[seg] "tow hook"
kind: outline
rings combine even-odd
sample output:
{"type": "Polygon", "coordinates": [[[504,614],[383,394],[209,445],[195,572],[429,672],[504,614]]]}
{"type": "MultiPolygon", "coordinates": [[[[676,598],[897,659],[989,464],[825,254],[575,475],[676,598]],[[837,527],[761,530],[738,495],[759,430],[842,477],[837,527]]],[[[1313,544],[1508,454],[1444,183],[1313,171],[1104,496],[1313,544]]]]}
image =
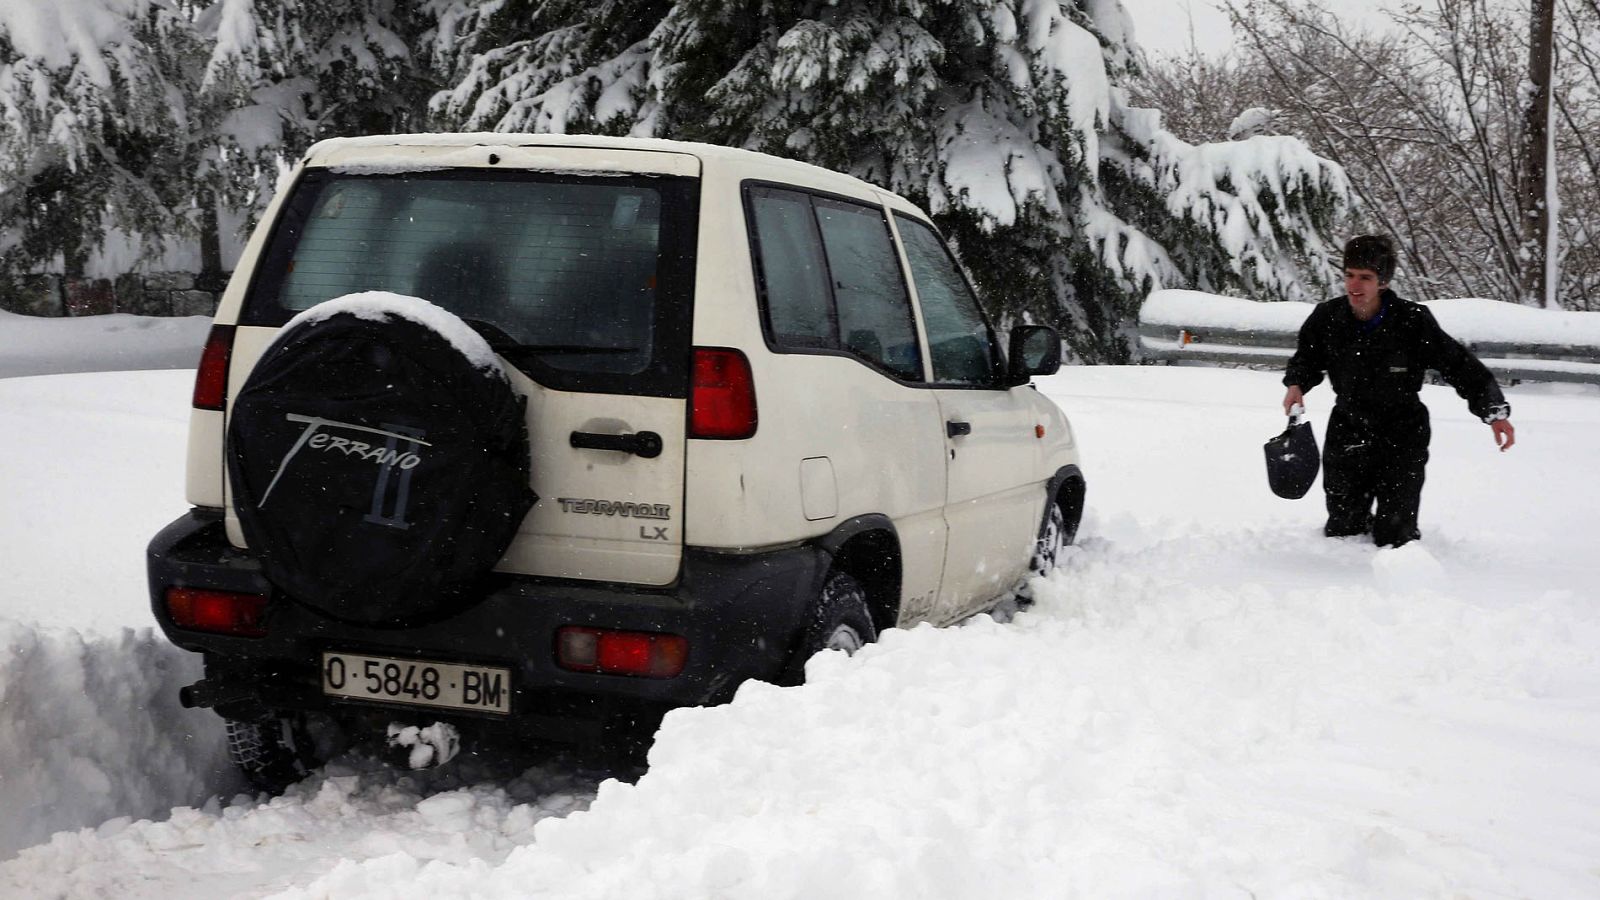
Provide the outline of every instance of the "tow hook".
{"type": "Polygon", "coordinates": [[[413,770],[442,766],[456,756],[460,748],[460,736],[457,728],[447,723],[436,722],[427,726],[404,725],[400,723],[390,723],[387,728],[388,747],[399,753],[408,767],[413,770]]]}

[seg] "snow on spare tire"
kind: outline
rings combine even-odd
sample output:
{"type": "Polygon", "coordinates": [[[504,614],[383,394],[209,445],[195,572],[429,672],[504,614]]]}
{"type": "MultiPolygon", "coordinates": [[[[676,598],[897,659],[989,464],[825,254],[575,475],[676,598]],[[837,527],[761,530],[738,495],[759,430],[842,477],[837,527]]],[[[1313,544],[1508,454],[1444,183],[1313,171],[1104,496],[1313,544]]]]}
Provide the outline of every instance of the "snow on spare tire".
{"type": "Polygon", "coordinates": [[[516,392],[489,345],[460,318],[422,299],[370,291],[327,301],[295,316],[259,360],[232,405],[227,442],[227,467],[241,530],[269,580],[292,599],[342,620],[365,624],[400,624],[447,613],[465,604],[471,584],[499,561],[535,498],[529,486],[529,447],[524,414],[527,399],[516,392]]]}

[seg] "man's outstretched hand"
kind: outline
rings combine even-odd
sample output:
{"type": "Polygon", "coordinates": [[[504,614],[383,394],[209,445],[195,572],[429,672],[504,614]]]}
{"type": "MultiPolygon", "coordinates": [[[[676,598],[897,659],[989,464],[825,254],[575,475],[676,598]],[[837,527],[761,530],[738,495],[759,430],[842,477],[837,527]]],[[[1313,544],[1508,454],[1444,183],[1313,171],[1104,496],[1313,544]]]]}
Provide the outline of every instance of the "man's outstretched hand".
{"type": "Polygon", "coordinates": [[[1502,452],[1511,448],[1515,442],[1515,429],[1508,419],[1500,419],[1490,423],[1496,443],[1502,452]]]}
{"type": "Polygon", "coordinates": [[[1290,385],[1284,398],[1283,405],[1284,411],[1286,415],[1291,414],[1292,408],[1296,405],[1303,405],[1303,392],[1300,386],[1296,385],[1290,385]]]}

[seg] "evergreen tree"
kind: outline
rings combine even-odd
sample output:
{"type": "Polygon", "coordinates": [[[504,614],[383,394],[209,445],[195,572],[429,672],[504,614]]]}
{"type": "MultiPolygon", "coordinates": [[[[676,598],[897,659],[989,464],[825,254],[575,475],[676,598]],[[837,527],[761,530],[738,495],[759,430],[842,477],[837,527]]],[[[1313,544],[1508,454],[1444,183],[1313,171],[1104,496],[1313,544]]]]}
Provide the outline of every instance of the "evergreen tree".
{"type": "Polygon", "coordinates": [[[86,0],[69,8],[44,3],[0,6],[0,265],[0,275],[57,266],[69,277],[79,277],[112,228],[140,243],[136,251],[144,256],[161,251],[161,236],[193,233],[195,207],[183,171],[195,155],[195,135],[206,130],[187,101],[186,80],[203,59],[204,48],[191,32],[186,4],[143,0],[86,0]]]}
{"type": "Polygon", "coordinates": [[[0,268],[38,270],[58,255],[75,274],[112,225],[135,235],[201,237],[207,268],[217,268],[216,208],[259,211],[285,162],[325,135],[435,129],[622,133],[708,141],[793,157],[855,174],[923,203],[954,241],[994,313],[1058,324],[1085,361],[1125,360],[1135,306],[1153,287],[1185,286],[1270,299],[1309,299],[1324,289],[1328,236],[1349,197],[1342,173],[1290,137],[1190,146],[1163,129],[1157,112],[1130,108],[1121,85],[1135,69],[1123,12],[1115,0],[433,0],[85,0],[91,21],[69,30],[46,0],[0,6],[0,268]]]}
{"type": "Polygon", "coordinates": [[[266,205],[283,166],[321,136],[424,129],[427,101],[439,84],[410,48],[432,43],[436,17],[449,3],[379,0],[85,0],[62,8],[51,0],[12,0],[0,10],[0,275],[57,268],[76,277],[115,228],[135,243],[134,259],[120,261],[123,269],[158,255],[175,241],[200,245],[203,270],[220,275],[219,207],[248,222],[266,205]]]}
{"type": "Polygon", "coordinates": [[[270,196],[282,163],[297,156],[316,140],[331,136],[424,130],[427,100],[437,85],[413,48],[431,44],[435,15],[444,4],[374,0],[218,0],[198,17],[197,30],[207,41],[211,51],[197,92],[209,106],[225,110],[217,128],[212,166],[202,173],[229,207],[258,213],[270,196]]]}
{"type": "Polygon", "coordinates": [[[455,86],[434,99],[438,118],[478,128],[541,131],[600,130],[715,142],[797,158],[854,174],[923,203],[954,242],[994,313],[1060,325],[1077,354],[1086,361],[1124,361],[1136,305],[1154,287],[1187,286],[1266,299],[1312,299],[1327,286],[1330,235],[1349,200],[1343,173],[1293,138],[1263,137],[1223,144],[1189,145],[1162,129],[1158,113],[1129,107],[1122,84],[1135,69],[1124,12],[1114,0],[683,0],[661,13],[662,3],[494,3],[478,5],[472,36],[459,33],[455,86]],[[503,44],[498,35],[537,35],[503,44]]]}
{"type": "Polygon", "coordinates": [[[649,34],[672,7],[666,0],[496,0],[479,4],[464,0],[444,0],[433,63],[454,87],[433,97],[434,125],[450,129],[556,133],[657,134],[644,83],[651,60],[649,34]]]}

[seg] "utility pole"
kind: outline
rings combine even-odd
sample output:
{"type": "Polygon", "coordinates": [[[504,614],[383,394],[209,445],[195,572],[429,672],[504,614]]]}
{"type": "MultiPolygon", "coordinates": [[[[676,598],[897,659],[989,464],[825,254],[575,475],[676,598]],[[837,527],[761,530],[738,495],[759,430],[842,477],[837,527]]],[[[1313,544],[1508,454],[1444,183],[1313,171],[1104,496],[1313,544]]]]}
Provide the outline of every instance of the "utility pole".
{"type": "Polygon", "coordinates": [[[1559,257],[1556,246],[1558,237],[1555,219],[1558,210],[1552,121],[1551,117],[1554,52],[1554,0],[1531,0],[1530,21],[1528,93],[1525,115],[1525,163],[1520,206],[1524,221],[1522,304],[1558,309],[1557,285],[1559,257]]]}

